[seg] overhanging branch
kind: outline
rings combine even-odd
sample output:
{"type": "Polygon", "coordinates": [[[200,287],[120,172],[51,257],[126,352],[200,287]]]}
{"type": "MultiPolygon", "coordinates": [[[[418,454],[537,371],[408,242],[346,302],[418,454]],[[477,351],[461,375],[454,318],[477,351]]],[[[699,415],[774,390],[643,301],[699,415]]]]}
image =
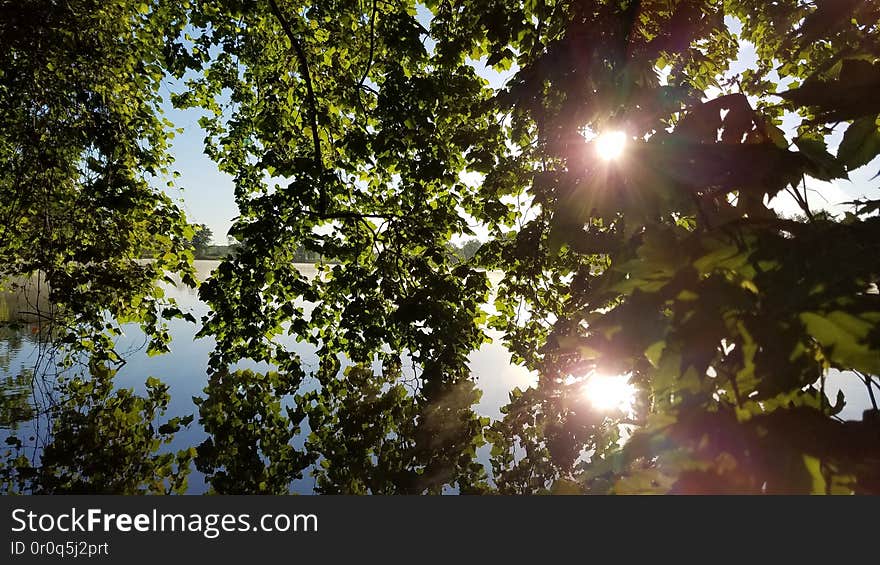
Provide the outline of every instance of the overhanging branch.
{"type": "Polygon", "coordinates": [[[370,43],[367,64],[361,77],[358,83],[358,89],[362,86],[367,78],[371,69],[373,63],[375,46],[375,37],[376,5],[376,0],[373,0],[372,7],[372,11],[370,21],[370,43]]]}
{"type": "Polygon", "coordinates": [[[358,220],[369,219],[382,219],[386,220],[399,219],[405,217],[402,215],[387,213],[368,213],[346,212],[333,212],[335,213],[318,212],[306,210],[301,212],[305,215],[319,218],[320,219],[354,219],[358,220]]]}
{"type": "Polygon", "coordinates": [[[315,167],[319,182],[320,199],[319,208],[321,215],[325,214],[327,206],[326,188],[324,184],[324,174],[323,161],[317,119],[317,106],[307,58],[301,43],[294,33],[275,0],[269,0],[270,7],[292,45],[299,63],[300,71],[307,89],[307,103],[309,111],[309,121],[312,133],[315,167]]]}

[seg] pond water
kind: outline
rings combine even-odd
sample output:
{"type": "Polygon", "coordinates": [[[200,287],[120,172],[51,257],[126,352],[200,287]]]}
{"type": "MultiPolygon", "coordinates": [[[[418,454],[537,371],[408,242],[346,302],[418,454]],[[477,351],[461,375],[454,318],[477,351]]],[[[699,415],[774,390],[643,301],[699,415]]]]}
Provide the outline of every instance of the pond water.
{"type": "MultiPolygon", "coordinates": [[[[194,338],[200,326],[178,319],[169,322],[172,339],[170,354],[147,356],[144,333],[134,324],[124,326],[124,335],[116,339],[116,348],[126,361],[114,379],[119,388],[132,388],[136,393],[143,394],[147,377],[156,377],[169,386],[171,398],[167,417],[195,414],[193,425],[179,431],[168,448],[174,450],[198,445],[208,436],[198,424],[198,409],[192,398],[202,395],[207,382],[208,357],[215,344],[212,338],[194,338]]],[[[509,402],[508,393],[515,387],[525,388],[536,383],[536,377],[524,368],[510,364],[510,355],[497,338],[493,343],[485,344],[469,358],[470,366],[483,395],[474,409],[480,415],[495,419],[501,417],[500,408],[509,402]]],[[[21,437],[29,435],[34,424],[26,420],[17,422],[14,414],[25,415],[26,407],[15,408],[33,391],[28,383],[16,382],[15,377],[39,361],[40,350],[26,328],[13,335],[0,335],[0,382],[4,382],[4,416],[0,421],[0,443],[8,436],[10,427],[17,427],[17,435],[21,437]]],[[[197,290],[183,286],[166,285],[165,296],[176,299],[182,311],[192,313],[199,321],[208,311],[208,306],[199,299],[197,290]]],[[[288,349],[297,353],[307,375],[317,369],[318,359],[313,346],[297,342],[293,336],[280,340],[288,349]]],[[[34,296],[26,297],[16,294],[0,299],[0,314],[11,315],[25,310],[28,303],[38,299],[34,296]]],[[[201,474],[194,470],[189,478],[189,490],[194,494],[208,489],[201,474]]],[[[208,277],[220,261],[195,261],[200,281],[208,277]]],[[[310,492],[314,481],[308,477],[293,485],[296,492],[310,492]]],[[[297,268],[307,277],[316,275],[316,268],[310,264],[297,264],[297,268]]],[[[242,361],[236,368],[266,369],[265,365],[242,361]]],[[[500,274],[490,273],[490,280],[496,284],[500,278],[500,274]]],[[[480,458],[485,464],[488,458],[487,453],[481,453],[480,458]]]]}
{"type": "MultiPolygon", "coordinates": [[[[126,325],[124,335],[117,339],[117,349],[127,361],[116,376],[116,385],[121,388],[131,388],[141,395],[144,391],[146,378],[153,376],[170,386],[171,399],[166,417],[194,414],[196,418],[188,428],[181,429],[167,448],[175,450],[198,445],[208,436],[198,423],[198,409],[192,397],[204,396],[203,390],[206,386],[208,357],[215,344],[212,338],[194,338],[199,326],[182,320],[171,320],[169,329],[173,339],[170,353],[152,357],[147,355],[144,335],[136,325],[126,325]]],[[[0,443],[13,432],[20,437],[31,435],[39,437],[39,419],[29,418],[28,405],[32,398],[42,392],[30,382],[16,377],[39,361],[46,366],[52,363],[51,359],[37,359],[41,352],[26,326],[20,331],[0,335],[0,443]]],[[[508,394],[515,387],[526,388],[536,383],[536,377],[522,367],[511,364],[509,353],[500,342],[499,334],[489,334],[495,341],[484,345],[469,356],[470,367],[483,394],[474,410],[480,415],[495,419],[501,417],[500,408],[508,403],[508,394]]],[[[862,411],[871,406],[864,387],[855,375],[831,371],[826,387],[828,396],[833,399],[838,390],[843,390],[848,402],[840,416],[846,419],[861,419],[862,411]]],[[[175,298],[183,311],[192,313],[198,319],[208,312],[208,306],[199,300],[197,290],[181,286],[168,285],[165,295],[175,298]]],[[[291,336],[284,344],[297,353],[307,374],[317,368],[317,357],[312,346],[299,343],[291,336]]],[[[28,302],[42,297],[0,296],[0,319],[21,311],[28,302]]],[[[189,478],[189,493],[202,493],[208,488],[202,475],[194,469],[189,478]]],[[[216,261],[195,261],[200,279],[204,280],[220,262],[216,261]]],[[[307,476],[292,485],[294,492],[312,493],[313,479],[307,476]]],[[[314,276],[316,271],[313,265],[301,264],[296,266],[305,276],[314,276]]],[[[484,447],[477,455],[483,464],[488,464],[488,448],[484,447]]],[[[256,364],[244,362],[236,368],[266,369],[256,364]]],[[[500,280],[500,273],[490,273],[490,281],[494,284],[500,280]]],[[[300,437],[294,444],[303,445],[300,437]]]]}

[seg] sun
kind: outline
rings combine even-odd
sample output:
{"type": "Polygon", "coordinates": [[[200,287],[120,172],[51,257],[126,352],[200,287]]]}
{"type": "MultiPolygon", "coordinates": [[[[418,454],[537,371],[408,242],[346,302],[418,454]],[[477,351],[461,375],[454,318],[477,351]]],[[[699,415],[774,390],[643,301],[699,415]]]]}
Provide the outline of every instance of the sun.
{"type": "Polygon", "coordinates": [[[622,131],[610,131],[602,134],[596,139],[596,150],[599,157],[607,161],[614,160],[620,157],[624,150],[627,140],[626,134],[622,131]]]}
{"type": "Polygon", "coordinates": [[[635,398],[636,388],[630,383],[628,375],[616,375],[612,376],[595,374],[588,378],[583,388],[583,395],[600,411],[607,412],[618,410],[625,412],[631,412],[635,398]]]}

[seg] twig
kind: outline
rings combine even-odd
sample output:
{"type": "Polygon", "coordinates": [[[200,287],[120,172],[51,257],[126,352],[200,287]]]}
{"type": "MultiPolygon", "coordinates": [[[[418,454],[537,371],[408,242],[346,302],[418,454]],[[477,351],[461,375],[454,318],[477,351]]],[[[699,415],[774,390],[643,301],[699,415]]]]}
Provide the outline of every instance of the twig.
{"type": "Polygon", "coordinates": [[[878,410],[878,406],[873,390],[873,386],[874,384],[872,376],[856,371],[854,372],[861,377],[865,384],[867,388],[872,405],[874,410],[878,410]]]}

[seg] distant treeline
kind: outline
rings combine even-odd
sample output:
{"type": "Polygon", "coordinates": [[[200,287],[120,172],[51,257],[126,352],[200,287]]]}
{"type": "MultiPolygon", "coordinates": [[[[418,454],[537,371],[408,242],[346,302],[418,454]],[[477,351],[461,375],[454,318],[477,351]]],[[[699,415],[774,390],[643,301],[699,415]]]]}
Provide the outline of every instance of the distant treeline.
{"type": "MultiPolygon", "coordinates": [[[[467,240],[463,245],[448,244],[447,248],[451,259],[456,262],[468,261],[472,259],[482,244],[478,239],[467,240]]],[[[235,243],[230,245],[209,245],[194,248],[194,254],[196,259],[221,259],[234,252],[241,245],[235,243]]],[[[328,257],[322,257],[320,253],[300,247],[296,251],[294,255],[294,261],[301,263],[316,263],[322,261],[328,261],[328,257]]]]}
{"type": "MultiPolygon", "coordinates": [[[[221,259],[236,252],[236,250],[240,248],[240,244],[235,243],[230,245],[209,245],[201,247],[195,247],[193,250],[195,259],[200,260],[212,260],[221,259]]],[[[321,254],[313,251],[309,251],[301,247],[296,250],[294,257],[294,262],[305,263],[316,263],[322,260],[321,254]]],[[[324,258],[325,262],[328,259],[324,258]]]]}
{"type": "Polygon", "coordinates": [[[477,239],[471,239],[464,242],[462,245],[448,244],[447,248],[453,259],[458,262],[470,261],[475,255],[482,245],[481,241],[477,239]]]}
{"type": "MultiPolygon", "coordinates": [[[[201,247],[194,247],[194,253],[195,259],[209,260],[212,259],[221,259],[234,252],[241,245],[236,243],[231,245],[208,245],[201,247]]],[[[478,239],[472,239],[461,245],[450,244],[447,246],[451,260],[457,262],[467,261],[472,259],[482,244],[478,239]]],[[[300,247],[296,251],[294,255],[294,261],[300,263],[316,263],[322,261],[328,261],[328,258],[322,257],[320,253],[300,247]]]]}

